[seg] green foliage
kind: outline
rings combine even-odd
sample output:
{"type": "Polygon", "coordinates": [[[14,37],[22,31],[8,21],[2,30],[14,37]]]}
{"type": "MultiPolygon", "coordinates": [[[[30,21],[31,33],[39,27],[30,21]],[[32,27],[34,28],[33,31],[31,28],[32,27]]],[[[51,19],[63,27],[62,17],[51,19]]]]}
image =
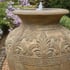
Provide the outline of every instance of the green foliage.
{"type": "MultiPolygon", "coordinates": [[[[70,10],[70,0],[42,0],[44,7],[48,7],[55,8],[66,8],[70,10]]],[[[29,0],[31,4],[35,4],[34,5],[39,3],[40,0],[29,0]]]]}
{"type": "Polygon", "coordinates": [[[0,2],[0,18],[1,18],[5,17],[5,13],[6,3],[4,2],[0,2]]]}
{"type": "Polygon", "coordinates": [[[44,6],[47,7],[51,7],[54,8],[52,7],[57,8],[66,8],[70,10],[70,0],[44,0],[45,2],[44,6]]]}
{"type": "Polygon", "coordinates": [[[31,5],[35,5],[39,3],[39,0],[29,0],[29,1],[31,5]]]}
{"type": "Polygon", "coordinates": [[[8,30],[8,28],[10,24],[9,20],[7,18],[6,20],[6,15],[5,11],[7,6],[7,2],[0,2],[0,27],[4,32],[7,28],[8,30]]]}
{"type": "Polygon", "coordinates": [[[70,18],[66,16],[63,16],[60,21],[60,24],[70,29],[70,18]]]}
{"type": "Polygon", "coordinates": [[[18,2],[18,0],[11,0],[14,2],[18,2]]]}
{"type": "Polygon", "coordinates": [[[6,3],[4,2],[0,2],[0,26],[3,22],[3,18],[6,16],[5,11],[6,7],[6,3]]]}

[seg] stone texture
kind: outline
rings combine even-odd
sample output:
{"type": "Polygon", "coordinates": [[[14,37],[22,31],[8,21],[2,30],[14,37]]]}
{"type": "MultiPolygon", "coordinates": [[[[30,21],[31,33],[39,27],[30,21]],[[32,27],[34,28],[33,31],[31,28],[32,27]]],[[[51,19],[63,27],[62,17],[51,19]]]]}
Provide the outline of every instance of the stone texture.
{"type": "Polygon", "coordinates": [[[2,70],[3,63],[6,57],[5,46],[5,40],[6,36],[3,36],[2,40],[1,38],[0,41],[0,70],[2,70]]]}
{"type": "MultiPolygon", "coordinates": [[[[7,56],[9,64],[10,70],[66,70],[64,69],[69,70],[70,68],[70,31],[64,27],[58,24],[59,19],[66,13],[66,14],[68,13],[65,9],[65,13],[64,10],[62,14],[62,10],[60,11],[59,11],[55,9],[51,10],[51,12],[46,10],[45,9],[45,13],[44,11],[40,11],[40,13],[36,11],[32,12],[33,13],[29,15],[30,11],[26,14],[22,13],[24,14],[18,12],[17,10],[18,13],[15,13],[19,15],[23,22],[23,24],[19,25],[21,26],[17,28],[11,32],[7,38],[6,42],[6,46],[7,56]],[[55,14],[54,15],[54,10],[57,13],[55,14]],[[49,14],[47,14],[48,11],[49,14]],[[45,14],[46,13],[46,16],[45,14]]],[[[20,12],[24,12],[26,11],[21,11],[20,9],[20,12]]]]}

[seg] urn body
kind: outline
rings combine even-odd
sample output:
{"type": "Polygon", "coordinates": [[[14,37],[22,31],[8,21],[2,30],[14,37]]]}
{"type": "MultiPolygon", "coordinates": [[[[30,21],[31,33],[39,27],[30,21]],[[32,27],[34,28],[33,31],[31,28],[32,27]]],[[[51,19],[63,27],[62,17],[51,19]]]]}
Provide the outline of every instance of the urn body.
{"type": "MultiPolygon", "coordinates": [[[[12,31],[8,36],[6,41],[6,45],[7,57],[10,69],[11,70],[69,70],[70,68],[70,31],[64,27],[58,24],[58,22],[60,19],[65,13],[63,14],[61,13],[57,14],[57,12],[54,14],[48,13],[48,15],[46,15],[42,12],[39,13],[35,12],[37,14],[34,14],[34,12],[31,14],[27,14],[30,12],[25,13],[24,11],[25,14],[22,14],[22,11],[19,15],[19,12],[18,14],[22,20],[23,22],[20,26],[12,31]]],[[[66,13],[67,15],[67,12],[66,13]]]]}

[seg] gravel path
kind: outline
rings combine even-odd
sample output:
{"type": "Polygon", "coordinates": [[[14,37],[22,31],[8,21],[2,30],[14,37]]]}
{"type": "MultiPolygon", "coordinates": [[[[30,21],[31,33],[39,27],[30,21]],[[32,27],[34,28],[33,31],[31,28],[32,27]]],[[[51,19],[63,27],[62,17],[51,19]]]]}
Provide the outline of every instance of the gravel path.
{"type": "Polygon", "coordinates": [[[3,63],[6,57],[5,47],[4,43],[5,43],[6,36],[5,38],[4,36],[2,40],[0,40],[0,70],[2,70],[3,63]]]}

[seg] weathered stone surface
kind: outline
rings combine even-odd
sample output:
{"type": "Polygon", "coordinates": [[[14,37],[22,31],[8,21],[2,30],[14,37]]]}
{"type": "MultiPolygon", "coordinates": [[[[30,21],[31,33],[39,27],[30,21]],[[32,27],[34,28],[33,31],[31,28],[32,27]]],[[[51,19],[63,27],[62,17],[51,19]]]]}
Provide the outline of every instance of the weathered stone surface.
{"type": "MultiPolygon", "coordinates": [[[[56,11],[57,15],[53,14],[54,15],[49,14],[51,15],[43,15],[43,11],[42,13],[41,11],[42,15],[40,13],[39,16],[37,12],[36,11],[37,15],[33,15],[33,13],[29,15],[27,14],[28,15],[21,14],[19,15],[21,19],[22,19],[24,24],[21,24],[20,27],[19,27],[11,32],[7,38],[6,42],[6,46],[7,54],[10,70],[69,70],[70,68],[70,31],[64,27],[58,24],[57,24],[59,19],[60,19],[63,14],[58,11],[57,13],[56,11]]],[[[67,12],[66,13],[67,15],[67,12]]]]}

